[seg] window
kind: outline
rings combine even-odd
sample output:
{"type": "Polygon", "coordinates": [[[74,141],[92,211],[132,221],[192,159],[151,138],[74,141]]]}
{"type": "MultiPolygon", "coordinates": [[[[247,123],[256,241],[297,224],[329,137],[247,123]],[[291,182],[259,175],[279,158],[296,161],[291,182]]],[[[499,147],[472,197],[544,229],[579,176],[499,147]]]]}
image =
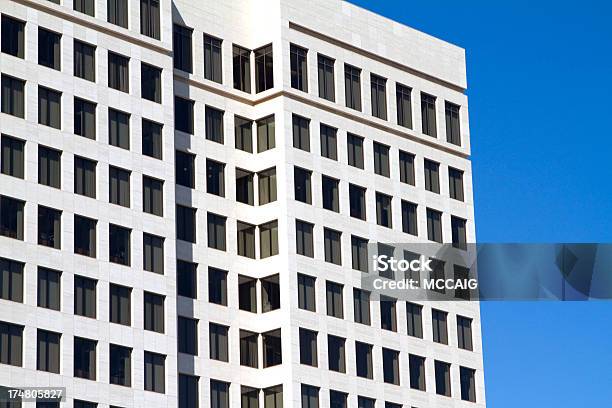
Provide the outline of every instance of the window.
{"type": "Polygon", "coordinates": [[[109,344],[109,357],[110,361],[109,366],[109,383],[112,384],[130,387],[131,385],[131,355],[133,349],[113,344],[109,344]]]}
{"type": "Polygon", "coordinates": [[[325,261],[331,263],[338,265],[342,265],[341,258],[341,232],[327,228],[324,228],[324,247],[325,261]]]}
{"type": "Polygon", "coordinates": [[[196,209],[179,205],[176,205],[176,223],[177,239],[193,243],[197,242],[196,241],[196,209]]]}
{"type": "Polygon", "coordinates": [[[94,140],[96,139],[96,104],[79,98],[74,98],[74,134],[82,136],[94,140]]]}
{"type": "Polygon", "coordinates": [[[436,394],[451,397],[450,374],[450,364],[442,361],[435,360],[434,364],[435,372],[436,394]]]}
{"type": "Polygon", "coordinates": [[[460,367],[460,379],[461,395],[461,399],[465,401],[476,402],[475,387],[475,371],[476,370],[464,367],[460,367]]]}
{"type": "Polygon", "coordinates": [[[347,64],[344,65],[345,77],[345,101],[348,108],[354,109],[361,112],[361,98],[360,79],[361,69],[347,64]]]}
{"type": "MultiPolygon", "coordinates": [[[[109,144],[118,147],[129,150],[130,146],[130,127],[129,123],[130,119],[130,114],[110,108],[108,112],[109,118],[108,127],[109,125],[109,144]]],[[[76,128],[76,117],[75,119],[75,130],[76,128]]]]}
{"type": "Polygon", "coordinates": [[[246,366],[254,368],[258,368],[258,340],[259,334],[244,330],[240,330],[240,365],[246,366]]]}
{"type": "Polygon", "coordinates": [[[204,34],[204,78],[218,83],[222,83],[222,40],[208,35],[204,34]]]}
{"type": "Polygon", "coordinates": [[[318,367],[317,358],[317,332],[302,328],[299,328],[300,350],[300,363],[305,365],[309,365],[314,367],[318,367]]]}
{"type": "Polygon", "coordinates": [[[262,259],[279,254],[278,241],[278,221],[273,221],[259,226],[260,236],[260,259],[262,259]]]}
{"type": "Polygon", "coordinates": [[[94,0],[74,0],[73,5],[74,10],[88,15],[94,17],[95,15],[95,4],[94,0]]]}
{"type": "Polygon", "coordinates": [[[267,45],[254,51],[255,61],[255,69],[256,91],[258,93],[273,88],[274,85],[273,80],[273,53],[272,44],[267,45]]]}
{"type": "Polygon", "coordinates": [[[457,327],[458,343],[458,347],[462,349],[471,351],[473,350],[472,337],[472,319],[463,316],[457,315],[457,327]]]}
{"type": "Polygon", "coordinates": [[[144,351],[144,374],[145,380],[144,389],[147,391],[151,391],[159,393],[165,393],[165,355],[144,351]]]}
{"type": "Polygon", "coordinates": [[[226,271],[211,267],[209,267],[208,272],[208,289],[209,295],[208,299],[210,303],[212,303],[227,306],[227,271],[226,271]]]}
{"type": "Polygon", "coordinates": [[[109,23],[125,28],[128,28],[128,0],[107,0],[107,19],[109,23]]]}
{"type": "Polygon", "coordinates": [[[175,116],[175,129],[189,134],[193,134],[194,128],[194,101],[182,98],[175,96],[174,110],[175,116]]]}
{"type": "Polygon", "coordinates": [[[13,324],[0,321],[0,363],[10,365],[21,367],[22,363],[23,337],[23,326],[13,324]]]}
{"type": "Polygon", "coordinates": [[[360,169],[364,169],[364,156],[363,143],[364,139],[361,137],[347,132],[348,163],[349,165],[360,169]]]}
{"type": "Polygon", "coordinates": [[[41,307],[59,311],[60,310],[61,286],[61,273],[62,272],[42,267],[38,267],[37,290],[37,303],[38,307],[41,307]]]}
{"type": "Polygon", "coordinates": [[[97,408],[98,404],[93,402],[86,401],[74,399],[73,406],[73,408],[97,408]]]}
{"type": "Polygon", "coordinates": [[[25,81],[5,75],[1,75],[1,112],[6,114],[15,116],[20,118],[24,118],[25,107],[24,106],[24,95],[25,81]]]}
{"type": "Polygon", "coordinates": [[[143,233],[143,266],[144,270],[160,274],[164,274],[164,238],[159,236],[143,233]]]}
{"type": "Polygon", "coordinates": [[[245,92],[250,93],[251,91],[250,62],[250,57],[251,51],[245,48],[233,44],[233,84],[234,88],[245,92]]]}
{"type": "MultiPolygon", "coordinates": [[[[468,268],[458,265],[453,265],[454,277],[455,281],[462,281],[470,279],[470,271],[468,268]]],[[[471,296],[471,290],[468,288],[455,288],[454,293],[455,299],[470,300],[471,296]]]]}
{"type": "Polygon", "coordinates": [[[113,166],[109,166],[109,203],[115,204],[130,208],[130,171],[118,168],[113,166]]]}
{"type": "Polygon", "coordinates": [[[398,125],[411,129],[412,129],[412,117],[411,94],[411,88],[405,86],[398,83],[396,86],[396,94],[397,116],[397,121],[398,125]]]}
{"type": "Polygon", "coordinates": [[[164,181],[143,175],[143,212],[159,216],[163,216],[163,187],[164,181]]]}
{"type": "Polygon", "coordinates": [[[370,325],[370,292],[368,291],[356,288],[353,288],[353,294],[354,318],[355,322],[361,324],[370,325]]]}
{"type": "Polygon", "coordinates": [[[313,258],[314,257],[313,236],[313,224],[298,220],[296,220],[296,250],[297,254],[302,255],[313,258]]]}
{"type": "Polygon", "coordinates": [[[180,151],[176,150],[175,153],[175,162],[176,180],[176,184],[191,188],[195,188],[195,155],[190,153],[180,151]]]}
{"type": "Polygon", "coordinates": [[[342,319],[343,317],[343,285],[341,284],[329,281],[326,281],[326,293],[327,315],[330,316],[342,319]]]}
{"type": "Polygon", "coordinates": [[[254,194],[253,183],[254,173],[243,170],[236,167],[236,201],[250,205],[254,205],[254,194]]]}
{"type": "Polygon", "coordinates": [[[374,408],[375,406],[375,400],[370,398],[367,398],[362,396],[358,396],[358,408],[374,408]]]}
{"type": "Polygon", "coordinates": [[[420,305],[409,302],[406,302],[407,328],[407,335],[418,338],[423,338],[422,315],[422,306],[420,305]]]}
{"type": "Polygon", "coordinates": [[[271,367],[277,365],[282,364],[281,332],[281,329],[270,331],[262,334],[263,364],[263,368],[271,367]]]}
{"type": "Polygon", "coordinates": [[[311,176],[312,172],[308,170],[297,167],[294,167],[294,186],[295,200],[309,204],[313,203],[312,202],[311,185],[311,176]]]}
{"type": "Polygon", "coordinates": [[[2,174],[8,175],[24,179],[24,160],[25,142],[15,138],[3,135],[1,137],[1,168],[2,174]]]}
{"type": "Polygon", "coordinates": [[[362,272],[368,272],[367,246],[368,242],[367,240],[356,236],[351,236],[351,245],[352,263],[352,267],[354,270],[358,270],[362,272]]]}
{"type": "Polygon", "coordinates": [[[380,294],[380,303],[381,325],[381,329],[386,330],[393,331],[397,331],[396,304],[396,299],[386,296],[380,294]]]}
{"type": "Polygon", "coordinates": [[[323,204],[323,208],[329,210],[336,212],[339,212],[339,180],[323,175],[322,178],[322,188],[323,204]]]}
{"type": "Polygon", "coordinates": [[[418,234],[417,206],[417,204],[402,200],[401,204],[402,218],[402,232],[417,236],[418,234]]]}
{"type": "Polygon", "coordinates": [[[451,216],[452,243],[453,247],[465,250],[467,250],[466,225],[466,220],[453,216],[451,216]]]}
{"type": "MultiPolygon", "coordinates": [[[[37,400],[36,403],[36,408],[60,408],[60,403],[57,401],[51,401],[37,400]]],[[[74,402],[74,406],[83,408],[83,406],[81,405],[77,405],[81,402],[80,401],[75,399],[74,402]]],[[[111,408],[116,408],[118,407],[111,406],[111,408]]],[[[90,407],[84,407],[87,408],[92,408],[90,407]]]]}
{"type": "Polygon", "coordinates": [[[425,93],[421,93],[421,99],[422,133],[433,137],[437,137],[436,124],[436,98],[433,96],[425,93]]]}
{"type": "Polygon", "coordinates": [[[449,188],[450,198],[460,201],[464,201],[463,182],[463,171],[450,167],[449,168],[449,188]]]}
{"type": "Polygon", "coordinates": [[[90,81],[95,82],[96,72],[96,60],[95,55],[96,51],[96,47],[92,45],[76,40],[74,40],[74,64],[73,68],[74,76],[90,81]]]}
{"type": "Polygon", "coordinates": [[[210,347],[209,354],[210,359],[227,362],[229,361],[228,344],[228,333],[229,327],[213,323],[209,323],[209,343],[210,347]]]}
{"type": "Polygon", "coordinates": [[[310,119],[308,119],[294,114],[292,115],[293,135],[293,144],[294,148],[297,148],[305,151],[310,152],[310,137],[309,133],[310,119]]]}
{"type": "Polygon", "coordinates": [[[376,174],[386,177],[390,177],[389,152],[389,146],[383,145],[375,142],[373,143],[374,159],[374,169],[376,174]]]}
{"type": "Polygon", "coordinates": [[[39,145],[38,150],[38,183],[44,185],[56,188],[61,188],[61,156],[62,152],[54,149],[39,145]]]}
{"type": "Polygon", "coordinates": [[[253,225],[238,221],[237,226],[238,255],[247,257],[255,260],[255,226],[253,225]]]}
{"type": "Polygon", "coordinates": [[[428,240],[440,243],[442,243],[442,226],[441,221],[442,213],[436,210],[430,209],[428,207],[427,211],[427,232],[428,240]]]}
{"type": "Polygon", "coordinates": [[[159,40],[160,38],[160,4],[159,0],[140,0],[140,26],[141,34],[159,40]]]}
{"type": "Polygon", "coordinates": [[[96,220],[81,216],[75,214],[74,219],[74,252],[78,254],[96,258],[96,226],[97,222],[96,220]]]}
{"type": "Polygon", "coordinates": [[[108,52],[108,87],[127,93],[129,92],[129,58],[112,52],[108,52]]]}
{"type": "Polygon", "coordinates": [[[208,247],[224,251],[226,250],[226,217],[209,212],[207,216],[208,247]]]}
{"type": "Polygon", "coordinates": [[[148,100],[158,103],[161,103],[162,99],[162,92],[161,79],[162,69],[160,68],[143,63],[141,63],[141,97],[148,100]]]}
{"type": "Polygon", "coordinates": [[[239,303],[239,309],[250,312],[255,313],[257,312],[257,292],[256,288],[257,280],[243,275],[239,275],[238,287],[239,303]]]}
{"type": "Polygon", "coordinates": [[[274,115],[272,115],[267,117],[260,119],[256,122],[257,129],[258,153],[275,148],[275,119],[274,115]]]}
{"type": "Polygon", "coordinates": [[[162,125],[143,118],[142,123],[142,154],[151,157],[158,159],[162,159],[162,125]]]}
{"type": "Polygon", "coordinates": [[[230,383],[228,383],[211,379],[210,382],[210,390],[211,408],[229,408],[229,393],[230,383]]]}
{"type": "Polygon", "coordinates": [[[350,217],[352,217],[360,219],[366,221],[366,208],[365,197],[366,189],[362,187],[353,184],[349,184],[350,217]]]}
{"type": "Polygon", "coordinates": [[[132,288],[110,283],[109,288],[109,296],[110,300],[109,311],[109,318],[110,322],[123,325],[130,326],[131,324],[131,294],[132,288]]]}
{"type": "Polygon", "coordinates": [[[320,388],[304,384],[301,384],[301,408],[319,408],[319,389],[320,388]]]}
{"type": "Polygon", "coordinates": [[[298,281],[298,307],[301,309],[316,312],[316,278],[314,277],[298,273],[297,277],[298,281]]]}
{"type": "Polygon", "coordinates": [[[328,335],[328,366],[329,370],[344,373],[346,373],[345,348],[345,339],[343,338],[331,335],[328,335]]]}
{"type": "Polygon", "coordinates": [[[392,228],[392,208],[391,203],[392,197],[378,192],[376,192],[376,204],[377,220],[377,224],[385,227],[392,228]]]}
{"type": "Polygon", "coordinates": [[[198,321],[194,319],[178,316],[177,324],[178,350],[181,353],[192,355],[198,355],[198,332],[197,327],[198,321]]]}
{"type": "Polygon", "coordinates": [[[0,196],[0,235],[21,240],[23,240],[24,223],[24,208],[25,202],[4,196],[0,196]]]}
{"type": "Polygon", "coordinates": [[[38,206],[38,244],[56,249],[60,249],[61,245],[61,219],[62,211],[42,206],[38,206]]]}
{"type": "Polygon", "coordinates": [[[252,127],[253,121],[239,116],[234,116],[235,138],[235,148],[244,151],[251,153],[253,152],[252,135],[252,127]]]}
{"type": "Polygon", "coordinates": [[[25,22],[20,21],[2,14],[1,21],[1,52],[23,59],[25,52],[25,22]]]}
{"type": "Polygon", "coordinates": [[[197,264],[181,260],[177,260],[177,295],[195,299],[197,298],[197,264]]]}
{"type": "Polygon", "coordinates": [[[154,331],[160,333],[164,333],[164,296],[148,292],[144,292],[144,330],[154,331]]]}
{"type": "Polygon", "coordinates": [[[192,37],[193,29],[175,24],[173,26],[173,52],[174,68],[190,73],[192,73],[192,37]]]}
{"type": "Polygon", "coordinates": [[[384,408],[402,408],[402,405],[400,404],[393,403],[389,402],[385,402],[384,408]]]}
{"type": "Polygon", "coordinates": [[[277,189],[276,168],[274,167],[260,172],[257,174],[258,178],[259,192],[259,205],[264,205],[268,203],[273,202],[277,200],[277,189]]]}
{"type": "Polygon", "coordinates": [[[37,331],[37,370],[60,374],[60,341],[61,335],[62,334],[39,329],[37,331]]]}
{"type": "Polygon", "coordinates": [[[320,128],[321,154],[322,156],[333,160],[337,160],[337,129],[321,123],[320,128]]]}
{"type": "Polygon", "coordinates": [[[433,341],[439,343],[444,344],[448,344],[447,321],[447,313],[436,309],[432,309],[432,319],[433,337],[433,341]]]}
{"type": "Polygon", "coordinates": [[[74,377],[82,378],[92,380],[96,380],[96,351],[97,341],[74,336],[74,359],[73,363],[74,369],[73,373],[74,377]]]}
{"type": "Polygon", "coordinates": [[[445,101],[445,113],[446,131],[447,141],[458,146],[462,145],[461,144],[460,123],[459,112],[460,108],[458,105],[445,101]]]}
{"type": "Polygon", "coordinates": [[[335,61],[328,57],[318,54],[317,58],[318,62],[318,78],[319,96],[330,101],[334,102],[335,100],[334,66],[335,61]]]}
{"type": "Polygon", "coordinates": [[[55,91],[44,87],[38,86],[38,123],[47,126],[57,129],[61,129],[61,92],[55,91]]]}
{"type": "Polygon", "coordinates": [[[61,35],[57,33],[52,32],[41,27],[38,27],[38,64],[47,67],[60,71],[61,67],[61,35]]]}
{"type": "Polygon", "coordinates": [[[24,263],[4,258],[0,258],[0,299],[23,303],[23,275],[24,263]]]}
{"type": "Polygon", "coordinates": [[[399,352],[391,349],[384,348],[382,349],[383,357],[383,364],[384,382],[397,385],[400,385],[399,370],[399,352]]]}
{"type": "Polygon", "coordinates": [[[259,390],[255,388],[245,386],[241,386],[241,408],[259,408],[259,390]]]}
{"type": "Polygon", "coordinates": [[[224,138],[223,121],[224,111],[208,106],[205,106],[205,133],[206,139],[222,144],[224,143],[224,138]]]}
{"type": "MultiPolygon", "coordinates": [[[[431,267],[430,278],[437,280],[445,280],[445,262],[437,259],[433,259],[431,263],[431,267]]],[[[430,289],[439,293],[444,294],[446,291],[445,287],[435,287],[430,289]]]]}
{"type": "Polygon", "coordinates": [[[215,161],[207,158],[206,163],[206,168],[207,192],[221,197],[225,197],[224,172],[225,168],[225,164],[220,162],[215,161]]]}
{"type": "Polygon", "coordinates": [[[424,164],[425,186],[426,190],[436,193],[440,194],[439,169],[439,163],[426,159],[424,159],[424,164]]]}
{"type": "Polygon", "coordinates": [[[290,59],[291,81],[291,87],[308,93],[307,57],[307,50],[294,44],[290,44],[290,59]]]}
{"type": "Polygon", "coordinates": [[[127,228],[111,224],[109,226],[109,261],[123,265],[130,266],[131,249],[130,248],[130,240],[131,230],[127,228]]]}
{"type": "Polygon", "coordinates": [[[199,396],[198,387],[199,377],[179,373],[178,406],[180,408],[199,407],[199,396]]]}
{"type": "Polygon", "coordinates": [[[373,377],[372,350],[372,345],[355,341],[356,357],[356,375],[363,378],[372,379],[373,377]]]}
{"type": "Polygon", "coordinates": [[[410,388],[419,390],[424,391],[426,390],[425,375],[425,358],[417,355],[410,354],[409,357],[410,386],[410,388]]]}
{"type": "Polygon", "coordinates": [[[348,394],[341,392],[333,390],[330,390],[330,408],[347,408],[347,398],[348,394]]]}
{"type": "Polygon", "coordinates": [[[387,113],[386,90],[386,85],[387,79],[373,74],[371,74],[371,95],[372,115],[383,120],[387,120],[387,113]]]}
{"type": "MultiPolygon", "coordinates": [[[[394,257],[395,247],[385,244],[378,242],[374,248],[373,248],[375,252],[375,256],[385,256],[389,259],[394,257]]],[[[395,279],[395,272],[390,264],[392,263],[388,261],[386,262],[380,261],[387,266],[386,270],[380,270],[378,274],[379,276],[384,277],[390,279],[395,279]]]]}
{"type": "Polygon", "coordinates": [[[413,154],[400,150],[399,153],[400,175],[400,182],[415,186],[415,179],[414,160],[415,156],[413,154]]]}
{"type": "Polygon", "coordinates": [[[96,318],[96,292],[97,280],[88,278],[82,276],[74,275],[74,314],[91,318],[96,318]]]}

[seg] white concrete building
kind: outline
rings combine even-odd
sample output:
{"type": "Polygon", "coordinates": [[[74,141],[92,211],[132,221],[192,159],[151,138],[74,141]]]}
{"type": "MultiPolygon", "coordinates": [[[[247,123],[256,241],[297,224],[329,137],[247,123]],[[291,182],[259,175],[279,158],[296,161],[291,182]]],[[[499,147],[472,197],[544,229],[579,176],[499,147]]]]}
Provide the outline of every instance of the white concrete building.
{"type": "Polygon", "coordinates": [[[0,195],[0,387],[66,387],[66,400],[61,407],[349,407],[370,408],[485,407],[485,396],[478,302],[425,302],[417,305],[398,300],[383,312],[378,301],[360,294],[363,243],[475,242],[464,50],[340,0],[252,0],[191,2],[183,0],[0,0],[2,53],[0,195]]]}

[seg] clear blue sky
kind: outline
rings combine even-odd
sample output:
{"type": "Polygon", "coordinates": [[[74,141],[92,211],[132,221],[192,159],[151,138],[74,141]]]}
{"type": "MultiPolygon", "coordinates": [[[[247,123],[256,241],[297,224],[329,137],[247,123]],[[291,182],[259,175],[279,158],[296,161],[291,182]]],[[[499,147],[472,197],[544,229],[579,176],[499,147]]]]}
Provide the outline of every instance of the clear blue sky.
{"type": "MultiPolygon", "coordinates": [[[[612,88],[612,5],[605,1],[537,1],[515,0],[511,2],[481,1],[428,2],[401,0],[351,0],[356,4],[465,48],[467,61],[477,237],[480,242],[612,242],[612,129],[610,124],[612,88]]],[[[612,301],[606,302],[483,302],[481,306],[487,401],[491,408],[547,408],[612,407],[612,301]]]]}

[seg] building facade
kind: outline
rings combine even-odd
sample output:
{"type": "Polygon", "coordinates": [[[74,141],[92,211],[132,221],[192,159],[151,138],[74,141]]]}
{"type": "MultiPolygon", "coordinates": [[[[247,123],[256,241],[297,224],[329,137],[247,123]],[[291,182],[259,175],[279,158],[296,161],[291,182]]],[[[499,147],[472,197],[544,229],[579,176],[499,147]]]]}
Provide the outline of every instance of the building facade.
{"type": "Polygon", "coordinates": [[[478,302],[379,302],[360,289],[366,243],[475,242],[464,50],[342,1],[316,0],[306,3],[297,0],[210,2],[142,0],[0,0],[1,34],[0,275],[0,387],[65,387],[67,399],[58,405],[26,402],[21,406],[128,407],[373,407],[485,407],[479,308],[478,302]]]}

